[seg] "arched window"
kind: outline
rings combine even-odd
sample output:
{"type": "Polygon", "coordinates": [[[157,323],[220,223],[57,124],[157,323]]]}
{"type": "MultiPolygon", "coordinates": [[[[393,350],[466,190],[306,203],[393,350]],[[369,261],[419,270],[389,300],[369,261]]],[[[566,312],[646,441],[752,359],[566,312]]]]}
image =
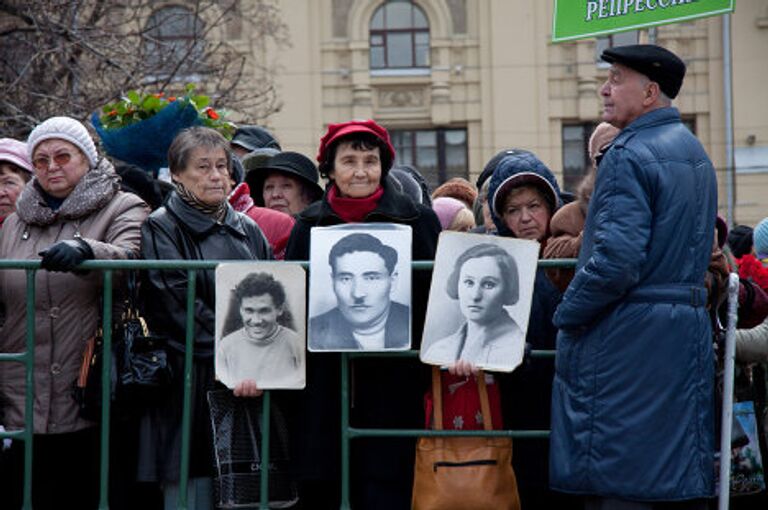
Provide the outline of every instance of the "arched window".
{"type": "Polygon", "coordinates": [[[411,0],[389,0],[377,9],[373,15],[370,24],[370,69],[405,68],[424,68],[429,67],[429,25],[428,20],[422,9],[413,4],[411,0]]]}
{"type": "Polygon", "coordinates": [[[169,6],[154,11],[147,21],[146,29],[145,48],[148,63],[158,74],[174,73],[184,77],[205,72],[203,58],[205,46],[203,21],[188,8],[180,6],[169,6]]]}

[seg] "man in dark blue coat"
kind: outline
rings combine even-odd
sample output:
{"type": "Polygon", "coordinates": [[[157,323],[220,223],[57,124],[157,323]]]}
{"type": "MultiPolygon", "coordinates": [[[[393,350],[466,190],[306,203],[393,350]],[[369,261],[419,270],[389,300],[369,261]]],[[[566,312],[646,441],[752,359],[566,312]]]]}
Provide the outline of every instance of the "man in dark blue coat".
{"type": "Polygon", "coordinates": [[[704,280],[713,241],[717,201],[716,173],[700,142],[680,121],[679,112],[670,105],[681,86],[686,66],[676,55],[656,45],[632,45],[605,50],[601,58],[612,64],[607,80],[600,90],[604,107],[602,119],[621,129],[599,166],[593,197],[589,207],[576,273],[553,319],[559,329],[552,406],[550,484],[555,490],[586,495],[588,510],[706,508],[706,499],[714,494],[714,377],[712,337],[707,311],[704,280]]]}

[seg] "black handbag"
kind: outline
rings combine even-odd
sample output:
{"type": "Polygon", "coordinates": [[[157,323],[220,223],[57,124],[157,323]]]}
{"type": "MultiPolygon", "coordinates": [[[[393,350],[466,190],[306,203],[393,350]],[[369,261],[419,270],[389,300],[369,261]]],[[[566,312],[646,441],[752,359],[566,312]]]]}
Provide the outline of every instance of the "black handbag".
{"type": "MultiPolygon", "coordinates": [[[[114,408],[112,414],[119,417],[129,415],[164,396],[166,390],[171,384],[173,374],[166,351],[166,340],[162,337],[150,334],[146,322],[138,310],[135,274],[130,271],[128,279],[128,296],[125,302],[124,312],[113,328],[110,376],[110,398],[114,408]]],[[[73,396],[78,405],[80,414],[83,418],[94,421],[99,421],[101,417],[102,401],[102,368],[104,360],[103,333],[100,327],[95,335],[87,340],[79,373],[74,385],[73,396]]]]}
{"type": "Polygon", "coordinates": [[[116,348],[117,367],[116,398],[120,405],[130,407],[149,403],[158,400],[170,385],[172,378],[172,370],[168,360],[165,338],[150,334],[144,318],[140,316],[135,307],[129,305],[113,338],[117,339],[116,348]]]}

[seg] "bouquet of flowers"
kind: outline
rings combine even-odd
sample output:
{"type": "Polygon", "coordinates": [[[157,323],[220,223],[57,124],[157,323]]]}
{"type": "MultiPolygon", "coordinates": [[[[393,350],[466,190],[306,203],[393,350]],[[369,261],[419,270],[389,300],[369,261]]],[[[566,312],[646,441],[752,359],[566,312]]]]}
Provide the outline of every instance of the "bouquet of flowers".
{"type": "Polygon", "coordinates": [[[138,166],[155,174],[159,168],[167,166],[167,151],[176,135],[183,129],[195,125],[203,125],[217,130],[230,139],[236,128],[234,124],[223,119],[224,114],[218,112],[209,105],[210,100],[207,96],[194,94],[195,85],[187,84],[185,95],[180,97],[166,97],[161,93],[149,93],[141,94],[136,91],[131,91],[118,101],[106,104],[100,111],[92,114],[92,122],[108,155],[123,161],[138,166]]]}

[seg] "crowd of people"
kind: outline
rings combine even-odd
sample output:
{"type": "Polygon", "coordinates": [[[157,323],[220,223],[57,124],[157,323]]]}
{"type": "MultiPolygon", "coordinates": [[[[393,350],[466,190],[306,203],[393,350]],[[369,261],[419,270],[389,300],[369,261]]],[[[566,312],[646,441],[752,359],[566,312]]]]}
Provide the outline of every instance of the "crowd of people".
{"type": "MultiPolygon", "coordinates": [[[[477,368],[491,351],[505,351],[524,334],[502,309],[518,301],[518,270],[514,258],[494,244],[479,244],[462,252],[448,282],[434,282],[427,271],[413,271],[410,311],[413,349],[420,346],[430,284],[443,286],[466,318],[459,330],[429,347],[453,359],[443,372],[444,394],[483,375],[489,388],[495,429],[551,430],[551,438],[516,440],[513,461],[522,507],[601,510],[704,509],[715,494],[716,340],[728,271],[741,275],[737,361],[764,399],[757,413],[764,454],[767,435],[764,364],[768,361],[768,218],[752,229],[718,222],[715,172],[703,148],[670,104],[681,88],[686,67],[676,55],[656,45],[632,45],[604,51],[610,75],[600,90],[604,111],[588,145],[592,166],[574,194],[562,190],[553,171],[534,153],[517,147],[501,150],[488,161],[476,181],[453,178],[432,191],[418,169],[395,164],[396,153],[386,129],[373,120],[332,123],[320,140],[316,163],[298,152],[284,151],[274,136],[259,126],[241,126],[230,141],[206,126],[181,130],[167,151],[171,183],[152,182],[101,152],[84,124],[68,116],[51,117],[33,128],[26,142],[0,138],[0,259],[39,259],[42,267],[35,274],[33,507],[97,508],[99,493],[99,428],[81,416],[70,391],[81,365],[84,344],[101,322],[102,274],[78,268],[86,260],[309,260],[312,228],[345,224],[394,223],[411,227],[413,260],[434,260],[441,230],[537,241],[541,259],[579,258],[575,268],[537,269],[524,350],[557,350],[556,360],[528,357],[513,373],[483,373],[477,368]]],[[[285,417],[299,510],[340,508],[340,362],[338,352],[298,352],[296,333],[276,322],[285,304],[285,291],[267,274],[253,274],[234,291],[242,319],[225,337],[226,358],[215,360],[215,271],[205,269],[196,280],[193,327],[192,428],[187,500],[190,509],[215,508],[213,439],[206,393],[223,387],[214,374],[216,364],[249,375],[239,344],[252,337],[261,342],[290,337],[291,367],[306,364],[306,389],[274,391],[272,401],[285,417]],[[258,313],[273,317],[264,329],[256,323],[258,313]]],[[[172,386],[112,432],[118,433],[111,508],[176,508],[179,497],[188,277],[185,270],[152,269],[140,274],[141,309],[153,334],[163,338],[174,377],[172,386]]],[[[423,429],[431,379],[429,367],[410,357],[360,357],[350,361],[350,422],[353,427],[423,429]]],[[[354,439],[351,454],[352,506],[365,510],[411,508],[415,440],[401,437],[354,439]]],[[[394,301],[356,313],[344,301],[358,299],[333,281],[338,307],[314,319],[311,329],[326,331],[331,348],[402,342],[386,324],[407,325],[408,309],[394,301]]],[[[0,270],[0,353],[25,351],[27,282],[23,270],[0,270]]],[[[353,234],[328,255],[332,273],[355,278],[363,257],[378,269],[386,294],[398,253],[368,234],[353,234]]],[[[25,366],[17,362],[0,364],[0,425],[9,431],[25,425],[25,366]]],[[[24,444],[14,440],[0,451],[0,508],[22,507],[24,444]]],[[[235,397],[260,398],[255,375],[230,382],[235,397]]],[[[483,428],[469,420],[446,420],[445,428],[483,428]]],[[[124,291],[124,281],[117,277],[116,293],[124,291]]]]}

